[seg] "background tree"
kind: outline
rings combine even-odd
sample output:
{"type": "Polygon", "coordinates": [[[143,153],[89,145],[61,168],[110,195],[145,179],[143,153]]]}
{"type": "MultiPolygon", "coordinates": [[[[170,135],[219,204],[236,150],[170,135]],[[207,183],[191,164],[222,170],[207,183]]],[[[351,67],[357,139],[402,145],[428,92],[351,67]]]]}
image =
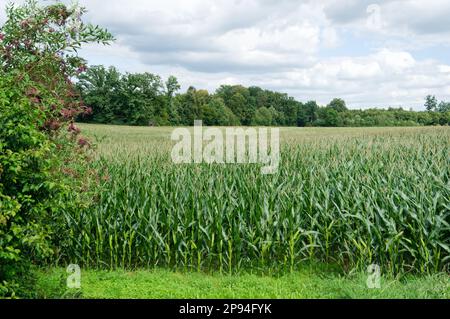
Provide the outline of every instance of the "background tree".
{"type": "Polygon", "coordinates": [[[120,111],[121,117],[121,121],[133,125],[152,125],[156,124],[167,125],[169,118],[169,112],[163,96],[164,87],[161,78],[157,75],[149,73],[137,74],[132,74],[128,73],[122,77],[123,84],[122,99],[122,109],[120,111]]]}
{"type": "Polygon", "coordinates": [[[347,109],[346,104],[344,100],[339,98],[335,98],[326,106],[328,107],[332,109],[333,109],[338,112],[342,112],[347,111],[347,109]]]}
{"type": "Polygon", "coordinates": [[[193,125],[194,121],[201,118],[201,108],[199,104],[199,100],[197,96],[197,90],[193,87],[189,87],[185,94],[181,95],[177,98],[177,104],[176,108],[179,115],[182,120],[180,124],[185,125],[193,125]]]}
{"type": "Polygon", "coordinates": [[[450,102],[441,101],[437,107],[437,111],[442,113],[449,112],[450,112],[450,102]]]}
{"type": "Polygon", "coordinates": [[[334,107],[330,106],[323,108],[322,118],[323,120],[323,126],[334,127],[339,126],[340,124],[339,112],[334,107]]]}
{"type": "Polygon", "coordinates": [[[314,123],[317,119],[317,112],[319,107],[318,106],[316,102],[317,101],[308,101],[308,102],[304,104],[304,111],[305,121],[306,125],[310,124],[310,125],[314,123]]]}
{"type": "Polygon", "coordinates": [[[174,76],[169,76],[165,83],[166,102],[166,106],[168,110],[169,122],[169,124],[178,124],[179,121],[179,117],[177,113],[173,103],[173,99],[175,95],[180,89],[181,87],[176,77],[174,76]]]}
{"type": "Polygon", "coordinates": [[[120,74],[116,69],[93,66],[83,75],[78,85],[86,104],[92,107],[93,112],[91,116],[78,117],[80,121],[89,121],[103,123],[142,125],[193,125],[194,120],[203,120],[205,125],[265,125],[288,126],[402,126],[425,125],[447,125],[446,114],[449,108],[447,102],[441,102],[436,108],[443,114],[427,114],[439,112],[421,112],[407,111],[400,108],[358,110],[348,110],[345,101],[338,98],[333,99],[326,107],[320,107],[314,100],[303,104],[287,94],[267,90],[254,86],[247,88],[240,85],[222,85],[212,94],[205,90],[198,90],[191,86],[185,93],[179,93],[180,86],[176,78],[171,76],[163,83],[159,76],[152,74],[120,74]]]}
{"type": "Polygon", "coordinates": [[[435,111],[437,107],[437,100],[435,96],[428,95],[426,98],[425,105],[426,110],[429,111],[435,111]]]}
{"type": "Polygon", "coordinates": [[[174,76],[169,76],[169,77],[165,83],[166,93],[166,94],[169,99],[173,98],[174,94],[178,91],[179,91],[181,87],[176,77],[174,76]]]}
{"type": "Polygon", "coordinates": [[[218,97],[214,97],[206,104],[202,105],[202,119],[205,125],[229,126],[232,125],[239,125],[239,121],[230,109],[226,107],[222,99],[218,97]]]}
{"type": "Polygon", "coordinates": [[[269,109],[265,107],[262,107],[257,109],[253,117],[252,121],[252,125],[265,126],[269,126],[273,124],[274,120],[273,116],[276,111],[274,108],[269,109]]]}

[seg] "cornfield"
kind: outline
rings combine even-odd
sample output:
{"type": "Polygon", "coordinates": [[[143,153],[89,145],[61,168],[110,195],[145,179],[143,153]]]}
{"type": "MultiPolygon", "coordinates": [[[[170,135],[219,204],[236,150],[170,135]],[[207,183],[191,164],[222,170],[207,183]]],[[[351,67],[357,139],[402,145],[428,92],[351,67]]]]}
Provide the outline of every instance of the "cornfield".
{"type": "Polygon", "coordinates": [[[83,126],[89,135],[98,141],[98,156],[94,166],[107,177],[99,188],[98,198],[92,208],[65,215],[70,229],[63,254],[67,260],[91,267],[110,268],[168,267],[195,270],[214,270],[231,273],[242,270],[280,269],[290,271],[306,262],[324,262],[338,265],[346,271],[365,268],[372,263],[380,265],[383,271],[394,274],[406,272],[429,273],[449,270],[450,254],[450,128],[332,129],[282,129],[281,163],[277,174],[263,176],[257,164],[226,165],[212,164],[172,164],[170,157],[170,128],[131,128],[108,126],[83,126]]]}

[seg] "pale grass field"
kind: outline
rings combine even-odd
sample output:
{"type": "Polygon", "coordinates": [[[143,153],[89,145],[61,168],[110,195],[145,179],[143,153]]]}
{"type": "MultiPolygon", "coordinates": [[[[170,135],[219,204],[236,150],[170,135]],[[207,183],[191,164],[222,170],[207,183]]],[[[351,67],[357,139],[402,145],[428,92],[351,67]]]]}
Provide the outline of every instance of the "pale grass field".
{"type": "MultiPolygon", "coordinates": [[[[84,135],[90,137],[97,147],[98,153],[103,155],[120,156],[126,149],[128,157],[132,153],[143,154],[150,154],[161,151],[169,151],[174,142],[170,140],[171,133],[177,127],[145,127],[113,125],[85,124],[78,124],[82,130],[84,135]]],[[[415,134],[439,133],[447,134],[450,138],[450,127],[370,127],[332,128],[304,127],[300,128],[296,127],[280,128],[280,139],[282,145],[291,144],[289,145],[301,144],[332,143],[357,138],[368,138],[380,136],[389,137],[395,140],[399,140],[406,136],[416,135],[415,134]]]]}

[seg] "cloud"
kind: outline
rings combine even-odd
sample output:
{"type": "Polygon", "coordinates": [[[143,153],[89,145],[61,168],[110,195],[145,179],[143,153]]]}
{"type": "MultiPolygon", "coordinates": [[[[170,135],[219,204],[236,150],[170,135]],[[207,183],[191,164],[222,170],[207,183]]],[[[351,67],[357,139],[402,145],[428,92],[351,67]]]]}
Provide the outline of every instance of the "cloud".
{"type": "Polygon", "coordinates": [[[91,10],[90,19],[109,28],[123,45],[139,53],[140,59],[149,65],[181,65],[192,71],[215,72],[234,71],[253,72],[258,69],[264,72],[275,71],[289,67],[308,64],[314,61],[314,56],[321,46],[333,46],[337,40],[336,32],[326,24],[323,13],[313,7],[299,6],[293,1],[261,1],[195,1],[191,2],[175,1],[158,2],[149,6],[145,1],[133,1],[133,6],[123,15],[123,6],[117,1],[113,1],[104,9],[97,11],[98,1],[88,2],[91,10]]]}
{"type": "Polygon", "coordinates": [[[354,22],[363,19],[367,19],[368,15],[367,13],[367,9],[371,4],[375,4],[379,5],[386,1],[360,0],[341,0],[339,1],[322,1],[324,5],[324,11],[327,17],[334,22],[338,24],[345,24],[354,22]]]}
{"type": "Polygon", "coordinates": [[[385,43],[390,43],[394,40],[403,45],[407,45],[413,48],[416,46],[428,46],[445,43],[450,44],[450,6],[450,2],[446,0],[385,0],[381,1],[363,0],[343,0],[338,2],[334,1],[324,1],[324,11],[327,17],[337,25],[364,34],[369,37],[377,35],[381,37],[379,41],[385,41],[385,43]],[[363,33],[369,31],[374,34],[363,33]],[[410,43],[413,38],[414,42],[410,43]]]}
{"type": "Polygon", "coordinates": [[[382,49],[365,57],[356,57],[332,58],[320,61],[310,68],[301,68],[275,74],[270,78],[260,81],[264,86],[279,90],[284,90],[304,100],[311,98],[316,99],[321,103],[325,104],[334,97],[339,96],[347,100],[351,107],[377,107],[396,106],[420,108],[423,104],[424,95],[432,93],[439,96],[449,98],[448,89],[450,85],[450,67],[442,65],[433,60],[417,61],[408,52],[394,51],[387,49],[382,49]]]}
{"type": "Polygon", "coordinates": [[[337,0],[218,0],[214,1],[198,0],[168,0],[162,1],[130,0],[126,3],[118,0],[79,0],[88,9],[87,20],[108,28],[117,37],[117,42],[109,47],[90,45],[80,52],[93,64],[116,65],[121,71],[158,73],[165,77],[172,74],[177,76],[185,89],[191,85],[212,91],[221,84],[257,85],[291,94],[300,100],[314,99],[323,104],[335,97],[343,97],[351,107],[396,106],[423,108],[423,96],[434,93],[441,99],[450,99],[450,57],[443,53],[450,45],[450,2],[443,0],[337,0]]]}

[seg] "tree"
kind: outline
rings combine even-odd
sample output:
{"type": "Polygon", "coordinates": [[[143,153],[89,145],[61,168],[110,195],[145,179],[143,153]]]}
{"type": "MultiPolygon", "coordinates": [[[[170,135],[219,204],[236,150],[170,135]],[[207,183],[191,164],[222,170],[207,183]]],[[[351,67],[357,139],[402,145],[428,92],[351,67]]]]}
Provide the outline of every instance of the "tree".
{"type": "Polygon", "coordinates": [[[335,98],[326,106],[334,110],[338,112],[343,112],[347,110],[346,104],[344,100],[339,98],[335,98]]]}
{"type": "Polygon", "coordinates": [[[274,109],[271,110],[265,107],[260,107],[262,108],[257,109],[253,117],[252,121],[252,125],[268,126],[272,125],[274,120],[273,117],[273,113],[274,109]]]}
{"type": "Polygon", "coordinates": [[[90,106],[92,110],[90,115],[79,117],[78,121],[84,121],[100,123],[115,123],[120,122],[123,120],[118,120],[120,112],[124,109],[124,97],[122,93],[122,76],[115,67],[110,67],[107,69],[103,66],[92,66],[87,69],[87,71],[80,75],[77,85],[79,91],[86,105],[90,106]]]}
{"type": "Polygon", "coordinates": [[[197,90],[192,86],[188,88],[187,93],[177,96],[175,103],[177,105],[175,106],[177,113],[180,117],[180,124],[187,125],[193,125],[195,120],[201,119],[201,109],[199,104],[199,100],[197,96],[197,90]]]}
{"type": "MultiPolygon", "coordinates": [[[[137,125],[145,125],[154,124],[165,125],[170,124],[171,110],[169,106],[169,102],[167,88],[158,75],[147,73],[127,73],[123,75],[113,67],[106,69],[102,66],[94,66],[89,68],[85,74],[81,76],[78,86],[86,104],[92,108],[92,115],[88,117],[82,117],[78,120],[85,121],[91,121],[101,123],[107,123],[137,125]]],[[[176,90],[176,84],[171,80],[171,90],[176,90]]]]}
{"type": "Polygon", "coordinates": [[[167,80],[165,83],[165,91],[168,98],[171,99],[177,91],[179,91],[181,87],[176,77],[171,75],[167,80]]]}
{"type": "Polygon", "coordinates": [[[435,96],[427,95],[425,105],[427,111],[435,111],[437,108],[437,100],[435,96]]]}
{"type": "MultiPolygon", "coordinates": [[[[314,100],[303,104],[286,94],[263,89],[255,86],[247,88],[240,85],[221,85],[213,95],[205,90],[198,90],[191,86],[185,93],[177,93],[180,87],[176,78],[171,75],[163,84],[160,77],[149,73],[121,74],[113,67],[92,66],[82,74],[78,86],[87,105],[92,106],[93,112],[90,116],[83,115],[79,120],[105,123],[143,125],[192,125],[195,119],[202,119],[205,125],[240,125],[321,126],[363,126],[438,125],[446,122],[446,118],[434,112],[421,112],[407,111],[400,108],[356,110],[348,110],[344,100],[335,97],[326,107],[319,107],[314,100]]],[[[441,102],[435,109],[445,114],[450,109],[448,102],[441,102]]],[[[436,100],[431,95],[429,101],[436,100]]]]}
{"type": "Polygon", "coordinates": [[[304,120],[306,124],[311,124],[315,121],[317,120],[317,114],[318,106],[316,102],[314,101],[309,101],[303,105],[304,115],[304,120]]]}
{"type": "Polygon", "coordinates": [[[216,91],[216,95],[221,98],[222,98],[226,106],[229,107],[243,125],[250,125],[253,115],[255,111],[255,105],[256,103],[254,98],[251,98],[249,89],[240,85],[228,86],[230,85],[223,85],[218,89],[216,91]]]}
{"type": "Polygon", "coordinates": [[[169,124],[177,124],[179,120],[179,117],[173,104],[173,99],[175,94],[179,91],[181,87],[176,77],[171,75],[167,80],[165,83],[166,103],[167,108],[170,121],[169,119],[169,124]]]}
{"type": "Polygon", "coordinates": [[[231,109],[233,113],[237,116],[243,125],[247,125],[250,124],[246,116],[246,112],[245,109],[247,106],[247,102],[245,98],[242,94],[238,92],[232,95],[228,103],[229,108],[231,109]]]}
{"type": "Polygon", "coordinates": [[[221,98],[215,97],[210,100],[208,104],[202,106],[202,119],[205,125],[216,125],[221,126],[236,125],[240,124],[237,118],[229,108],[225,106],[224,102],[221,98]]]}
{"type": "Polygon", "coordinates": [[[339,125],[339,113],[335,108],[331,107],[328,107],[324,108],[324,116],[323,118],[324,122],[324,126],[328,126],[335,127],[339,125]]]}
{"type": "Polygon", "coordinates": [[[133,125],[168,124],[168,112],[163,95],[164,88],[161,78],[157,75],[146,72],[141,74],[132,74],[128,73],[122,77],[123,85],[122,87],[123,109],[121,113],[124,122],[133,125]]]}
{"type": "Polygon", "coordinates": [[[441,101],[437,107],[437,111],[442,113],[449,112],[450,112],[450,102],[441,101]]]}

